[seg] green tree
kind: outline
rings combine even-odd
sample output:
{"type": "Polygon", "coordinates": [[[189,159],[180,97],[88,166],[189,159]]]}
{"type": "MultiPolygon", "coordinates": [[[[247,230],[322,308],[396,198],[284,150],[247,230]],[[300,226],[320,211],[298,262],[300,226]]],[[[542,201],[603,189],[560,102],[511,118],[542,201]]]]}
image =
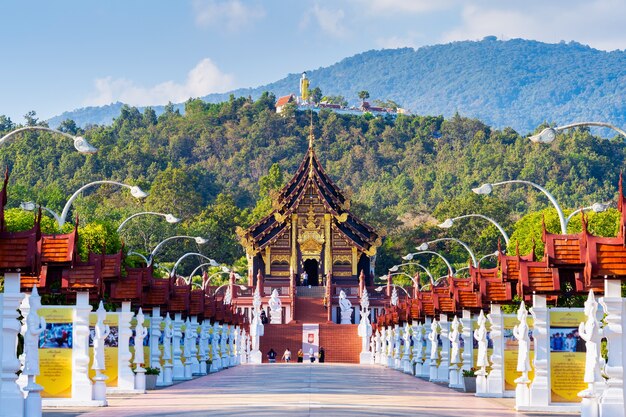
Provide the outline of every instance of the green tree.
{"type": "Polygon", "coordinates": [[[76,135],[78,131],[78,128],[74,120],[70,119],[67,119],[60,123],[58,130],[62,132],[68,133],[74,135],[76,135]]]}
{"type": "Polygon", "coordinates": [[[148,197],[146,199],[146,206],[154,211],[168,213],[172,213],[181,218],[187,218],[198,212],[203,203],[202,195],[197,191],[197,186],[200,182],[200,178],[195,172],[181,168],[174,168],[170,166],[166,169],[158,174],[155,178],[148,197]]]}
{"type": "Polygon", "coordinates": [[[358,96],[361,101],[363,102],[369,98],[370,96],[369,92],[365,90],[362,90],[358,92],[358,96]]]}
{"type": "Polygon", "coordinates": [[[279,164],[273,164],[270,169],[267,175],[263,176],[259,181],[259,198],[256,205],[252,211],[248,223],[252,224],[270,213],[272,209],[272,194],[277,191],[280,190],[284,183],[284,174],[279,164]]]}
{"type": "Polygon", "coordinates": [[[310,95],[309,95],[313,103],[317,103],[316,104],[320,102],[322,98],[322,91],[319,87],[315,87],[310,91],[310,95]]]}

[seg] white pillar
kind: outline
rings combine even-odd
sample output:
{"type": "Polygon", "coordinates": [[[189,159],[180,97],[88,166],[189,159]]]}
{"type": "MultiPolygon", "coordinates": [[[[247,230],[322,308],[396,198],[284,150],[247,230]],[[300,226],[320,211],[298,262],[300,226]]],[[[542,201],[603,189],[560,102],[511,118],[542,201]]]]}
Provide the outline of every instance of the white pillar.
{"type": "Polygon", "coordinates": [[[220,342],[220,350],[221,362],[222,368],[227,368],[230,366],[228,349],[227,348],[228,339],[230,334],[230,330],[228,324],[223,324],[221,333],[220,342]]]}
{"type": "Polygon", "coordinates": [[[422,372],[421,377],[426,379],[430,379],[430,368],[431,362],[430,358],[431,350],[431,342],[429,336],[428,338],[431,327],[431,317],[425,317],[424,326],[423,324],[424,343],[425,349],[424,356],[424,360],[422,368],[422,372]]]}
{"type": "Polygon", "coordinates": [[[462,336],[464,347],[462,354],[462,364],[461,371],[465,370],[469,371],[473,366],[473,322],[471,316],[471,312],[468,310],[463,310],[462,313],[461,323],[462,325],[462,336]]]}
{"type": "Polygon", "coordinates": [[[183,324],[182,317],[182,313],[175,313],[175,317],[172,324],[173,328],[172,348],[173,366],[173,380],[184,380],[184,368],[183,363],[181,359],[181,354],[180,343],[183,336],[181,329],[183,324]]]}
{"type": "Polygon", "coordinates": [[[199,354],[200,358],[199,375],[207,375],[208,371],[207,364],[209,357],[209,333],[210,323],[206,319],[202,321],[200,326],[199,341],[199,354]]]}
{"type": "Polygon", "coordinates": [[[423,358],[424,352],[424,346],[423,329],[421,324],[417,321],[413,321],[412,325],[413,329],[412,340],[413,338],[413,351],[414,373],[415,376],[418,377],[422,374],[423,358]]]}
{"type": "Polygon", "coordinates": [[[229,363],[231,367],[236,365],[235,350],[235,326],[231,324],[229,327],[229,339],[227,348],[229,357],[229,363]]]}
{"type": "Polygon", "coordinates": [[[535,353],[534,366],[534,377],[530,387],[530,407],[547,407],[550,403],[551,392],[549,370],[550,339],[549,334],[549,312],[546,301],[546,296],[533,294],[533,307],[529,310],[534,319],[533,330],[534,348],[535,353]]]}
{"type": "Polygon", "coordinates": [[[26,384],[23,388],[26,394],[24,409],[24,415],[28,417],[38,417],[42,416],[42,399],[40,393],[44,388],[35,382],[36,376],[40,374],[39,346],[40,336],[45,330],[46,326],[45,318],[39,318],[38,311],[41,306],[41,299],[38,293],[36,285],[34,286],[31,294],[24,299],[21,310],[26,326],[23,330],[24,342],[24,366],[21,374],[26,380],[26,384]]]}
{"type": "Polygon", "coordinates": [[[452,322],[449,324],[450,328],[448,337],[451,346],[450,353],[449,378],[449,388],[463,388],[464,386],[460,369],[462,365],[462,359],[460,355],[461,324],[456,315],[455,315],[452,322]]]}
{"type": "MultiPolygon", "coordinates": [[[[220,352],[220,346],[221,342],[220,337],[222,330],[218,322],[213,323],[212,346],[212,370],[217,371],[222,370],[222,364],[220,352]]],[[[259,351],[259,360],[261,357],[259,351]]]]}
{"type": "Polygon", "coordinates": [[[145,373],[145,368],[143,368],[143,364],[145,363],[143,341],[149,332],[144,326],[145,317],[140,306],[137,316],[137,323],[135,329],[135,347],[134,354],[135,374],[135,389],[141,392],[145,392],[146,388],[145,373]]]}
{"type": "Polygon", "coordinates": [[[17,384],[17,378],[16,373],[20,368],[20,362],[16,356],[17,336],[21,326],[19,321],[17,311],[24,296],[20,291],[20,273],[5,273],[4,289],[4,293],[0,295],[0,324],[2,332],[0,340],[0,402],[2,412],[6,412],[7,417],[22,417],[24,410],[24,398],[22,393],[17,384]]]}
{"type": "Polygon", "coordinates": [[[398,370],[402,370],[401,358],[402,348],[401,343],[403,334],[403,330],[398,324],[394,324],[394,344],[393,359],[394,357],[393,365],[394,369],[398,370]]]}
{"type": "Polygon", "coordinates": [[[590,290],[587,300],[584,305],[587,319],[579,325],[579,333],[581,337],[586,343],[586,356],[584,382],[588,384],[588,388],[578,393],[578,396],[582,398],[581,405],[581,417],[598,417],[600,413],[599,404],[600,388],[603,384],[603,379],[600,373],[600,364],[601,354],[600,350],[602,333],[601,324],[598,319],[598,303],[596,302],[593,290],[590,290]]]}
{"type": "Polygon", "coordinates": [[[429,380],[434,382],[437,381],[437,368],[440,355],[438,346],[439,324],[434,316],[430,325],[429,341],[430,349],[430,376],[429,380]]]}
{"type": "Polygon", "coordinates": [[[450,341],[448,337],[449,333],[450,325],[447,314],[440,314],[439,325],[440,330],[441,350],[441,355],[440,364],[437,369],[437,381],[447,383],[449,383],[449,374],[450,352],[450,341]]]}
{"type": "Polygon", "coordinates": [[[192,350],[193,352],[192,344],[195,339],[193,335],[193,330],[189,319],[188,317],[185,323],[184,338],[184,350],[183,352],[185,361],[184,362],[184,379],[187,380],[192,379],[192,350]]]}
{"type": "Polygon", "coordinates": [[[131,366],[132,355],[129,348],[129,340],[132,335],[131,324],[134,314],[131,310],[131,302],[122,302],[121,309],[119,316],[118,343],[118,389],[126,391],[135,390],[135,378],[131,366]]]}
{"type": "Polygon", "coordinates": [[[402,368],[403,372],[409,374],[413,374],[413,367],[411,357],[412,352],[411,339],[411,332],[412,328],[409,326],[408,322],[405,322],[403,332],[403,347],[402,364],[402,368]]]}
{"type": "Polygon", "coordinates": [[[157,368],[160,370],[156,383],[162,385],[164,373],[161,363],[161,351],[159,348],[159,340],[162,333],[161,328],[162,318],[160,314],[160,307],[153,307],[150,325],[150,368],[157,368]]]}
{"type": "Polygon", "coordinates": [[[191,350],[191,369],[192,375],[200,375],[200,364],[198,359],[198,355],[199,351],[198,346],[199,335],[198,330],[199,328],[197,316],[193,315],[195,316],[191,316],[190,322],[192,339],[190,340],[191,350]]]}
{"type": "Polygon", "coordinates": [[[92,402],[92,395],[93,391],[92,382],[89,377],[89,364],[90,360],[89,353],[89,315],[92,309],[89,303],[89,292],[76,293],[76,305],[74,309],[73,328],[73,339],[72,358],[73,362],[72,373],[72,399],[78,401],[92,402]]]}
{"type": "Polygon", "coordinates": [[[164,367],[163,377],[161,381],[157,380],[157,383],[161,386],[169,386],[173,384],[173,374],[172,353],[172,349],[173,327],[170,315],[171,314],[167,313],[164,321],[164,325],[163,352],[164,367]]]}
{"type": "Polygon", "coordinates": [[[491,370],[487,378],[487,394],[491,397],[503,397],[505,389],[504,372],[504,340],[503,336],[504,324],[504,318],[499,304],[491,304],[491,313],[487,315],[491,326],[490,337],[493,344],[493,352],[491,358],[491,370]]]}
{"type": "Polygon", "coordinates": [[[606,387],[603,392],[600,399],[600,417],[624,417],[626,413],[624,401],[625,396],[624,390],[624,339],[622,321],[626,315],[624,309],[625,304],[624,300],[621,296],[621,280],[605,280],[605,287],[604,296],[599,300],[606,314],[605,320],[606,324],[603,329],[603,335],[607,338],[608,356],[608,360],[604,369],[606,374],[609,378],[606,383],[606,387]]]}

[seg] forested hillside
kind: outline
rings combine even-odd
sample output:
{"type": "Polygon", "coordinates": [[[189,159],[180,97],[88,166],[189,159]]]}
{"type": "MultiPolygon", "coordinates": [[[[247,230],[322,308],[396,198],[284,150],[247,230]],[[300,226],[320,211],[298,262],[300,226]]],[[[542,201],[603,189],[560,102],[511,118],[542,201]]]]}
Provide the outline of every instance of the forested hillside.
{"type": "MultiPolygon", "coordinates": [[[[592,120],[610,122],[619,126],[626,125],[626,51],[604,52],[574,42],[554,44],[518,39],[503,41],[490,37],[478,42],[467,41],[423,47],[416,50],[409,48],[370,51],[346,58],[331,66],[315,69],[301,68],[308,73],[312,87],[320,87],[324,95],[342,95],[352,104],[358,104],[358,91],[365,90],[369,92],[372,100],[392,100],[419,115],[443,115],[448,118],[458,113],[464,116],[479,118],[489,125],[500,128],[511,127],[522,133],[531,131],[544,121],[565,124],[575,121],[592,120]]],[[[53,127],[67,118],[73,118],[79,125],[99,124],[118,116],[121,104],[117,103],[110,106],[82,109],[64,114],[51,120],[53,127]]],[[[265,91],[273,92],[277,96],[298,92],[300,74],[293,74],[265,86],[232,91],[235,96],[258,98],[265,91]]],[[[209,102],[226,101],[231,93],[210,95],[203,98],[209,102]]],[[[157,114],[164,110],[157,107],[157,114]]]]}
{"type": "MultiPolygon", "coordinates": [[[[170,107],[159,117],[150,108],[143,112],[126,106],[111,126],[97,126],[83,132],[68,120],[60,127],[68,132],[84,134],[100,151],[87,157],[74,151],[70,141],[42,133],[24,133],[0,150],[0,165],[11,168],[9,207],[18,208],[20,201],[34,201],[59,212],[68,196],[82,185],[93,180],[110,179],[140,186],[151,194],[144,200],[135,200],[126,190],[111,186],[89,189],[74,205],[72,213],[79,216],[81,224],[99,223],[111,233],[127,215],[144,210],[160,211],[184,218],[183,224],[169,225],[159,218],[145,217],[134,219],[121,235],[128,249],[147,251],[169,234],[188,234],[208,237],[210,242],[199,249],[217,260],[231,264],[244,255],[233,232],[237,225],[245,226],[268,212],[270,192],[288,180],[305,154],[311,114],[291,111],[282,116],[275,113],[273,95],[265,94],[256,101],[240,98],[213,105],[196,99],[186,103],[184,116],[170,107]]],[[[422,239],[447,234],[465,239],[482,255],[494,251],[499,237],[495,229],[477,221],[460,224],[447,232],[435,228],[436,220],[473,211],[496,217],[512,234],[515,222],[526,214],[549,206],[542,194],[525,187],[496,188],[490,197],[475,196],[470,189],[484,182],[517,179],[533,180],[551,190],[564,207],[572,209],[598,201],[615,200],[620,169],[625,161],[623,139],[602,140],[581,129],[562,135],[551,145],[534,144],[511,129],[495,130],[479,120],[461,117],[401,116],[394,120],[367,116],[343,116],[326,111],[312,115],[316,150],[331,177],[352,197],[352,210],[372,225],[386,230],[387,236],[377,263],[382,273],[422,239]]],[[[186,248],[174,244],[162,254],[161,260],[175,260],[186,248]]],[[[451,247],[453,260],[463,265],[467,256],[451,247]]],[[[520,241],[523,250],[529,250],[531,233],[524,233],[520,241]]],[[[15,127],[0,115],[0,125],[5,132],[15,127]]],[[[613,233],[615,213],[611,212],[609,225],[599,225],[613,233]]],[[[556,224],[548,213],[547,226],[555,231],[556,224]]],[[[27,123],[40,124],[32,114],[27,123]]],[[[109,244],[107,252],[120,247],[109,244]]]]}

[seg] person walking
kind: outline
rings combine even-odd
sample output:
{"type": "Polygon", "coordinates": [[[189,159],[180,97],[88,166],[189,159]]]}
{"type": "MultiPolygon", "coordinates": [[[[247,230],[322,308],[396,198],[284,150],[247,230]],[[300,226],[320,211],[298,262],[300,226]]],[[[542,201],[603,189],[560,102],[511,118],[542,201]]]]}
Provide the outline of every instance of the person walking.
{"type": "Polygon", "coordinates": [[[290,362],[291,358],[291,352],[287,347],[283,354],[282,359],[285,362],[290,362]]]}
{"type": "Polygon", "coordinates": [[[299,363],[303,363],[303,360],[304,354],[302,350],[303,349],[299,349],[297,353],[297,362],[299,363]]]}

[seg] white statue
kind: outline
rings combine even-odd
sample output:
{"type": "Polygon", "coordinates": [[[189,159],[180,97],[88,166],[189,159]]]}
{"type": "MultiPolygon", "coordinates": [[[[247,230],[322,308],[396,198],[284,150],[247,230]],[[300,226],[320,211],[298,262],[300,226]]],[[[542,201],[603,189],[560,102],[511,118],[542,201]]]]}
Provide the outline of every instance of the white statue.
{"type": "Polygon", "coordinates": [[[110,333],[110,329],[109,326],[104,324],[106,317],[106,312],[103,306],[103,302],[100,300],[99,307],[96,312],[97,320],[95,327],[95,334],[93,340],[93,359],[92,370],[105,370],[105,341],[110,333]]]}
{"type": "Polygon", "coordinates": [[[399,303],[399,298],[397,290],[398,289],[394,286],[392,290],[392,292],[390,302],[392,306],[397,306],[399,303]]]}
{"type": "Polygon", "coordinates": [[[35,376],[40,374],[39,363],[39,344],[40,334],[45,331],[46,323],[43,317],[39,318],[38,311],[41,306],[41,300],[35,285],[29,298],[30,308],[26,322],[26,331],[24,337],[24,353],[25,359],[23,373],[29,376],[35,376]]]}
{"type": "Polygon", "coordinates": [[[600,374],[600,366],[601,355],[600,357],[601,333],[600,324],[597,319],[597,312],[598,304],[595,300],[594,293],[590,290],[588,298],[584,305],[587,321],[579,324],[579,333],[581,337],[586,343],[586,358],[584,378],[584,382],[589,383],[589,389],[578,394],[583,397],[587,394],[592,393],[593,389],[593,384],[603,380],[600,374]]]}
{"type": "Polygon", "coordinates": [[[138,365],[138,369],[145,362],[144,358],[143,339],[148,335],[148,330],[144,326],[144,315],[140,307],[137,316],[137,323],[135,329],[135,350],[134,363],[138,365]]]}
{"type": "Polygon", "coordinates": [[[169,312],[164,320],[165,324],[164,327],[163,350],[163,359],[166,361],[171,361],[172,358],[171,343],[173,335],[172,322],[169,312]]]}
{"type": "Polygon", "coordinates": [[[450,364],[454,365],[461,363],[460,354],[460,342],[459,338],[460,334],[460,329],[459,331],[460,323],[456,315],[450,325],[450,331],[448,337],[451,343],[451,355],[450,364]]]}
{"type": "Polygon", "coordinates": [[[478,344],[478,350],[476,366],[483,369],[478,371],[481,372],[481,375],[485,375],[486,367],[489,366],[487,350],[488,345],[486,323],[486,318],[483,311],[481,310],[477,320],[478,328],[474,333],[474,337],[478,344]]]}
{"type": "Polygon", "coordinates": [[[339,296],[339,304],[341,311],[341,324],[352,324],[352,313],[353,311],[352,304],[342,289],[339,296]]]}
{"type": "Polygon", "coordinates": [[[530,339],[528,334],[529,330],[527,322],[528,313],[526,309],[524,301],[522,301],[517,313],[517,317],[519,324],[514,326],[513,331],[513,335],[518,341],[518,350],[517,371],[522,372],[522,376],[515,380],[516,383],[529,383],[528,372],[531,371],[530,360],[529,356],[530,352],[530,339]]]}
{"type": "Polygon", "coordinates": [[[408,323],[404,324],[403,334],[404,350],[403,355],[403,359],[407,359],[410,357],[411,351],[411,329],[408,325],[408,323]]]}
{"type": "Polygon", "coordinates": [[[430,359],[432,360],[436,360],[439,358],[438,351],[439,346],[438,345],[438,340],[439,324],[434,317],[430,327],[431,329],[430,333],[428,334],[428,338],[431,342],[431,346],[430,359]]]}
{"type": "Polygon", "coordinates": [[[423,339],[424,341],[423,331],[423,327],[421,323],[418,323],[415,327],[412,337],[413,337],[414,347],[414,354],[413,361],[416,363],[423,363],[424,348],[423,339]]]}
{"type": "Polygon", "coordinates": [[[391,328],[385,328],[385,342],[386,340],[385,355],[388,357],[392,355],[393,353],[393,332],[391,328]]]}
{"type": "Polygon", "coordinates": [[[270,312],[270,324],[282,324],[282,305],[277,289],[273,289],[269,302],[270,312]]]}

